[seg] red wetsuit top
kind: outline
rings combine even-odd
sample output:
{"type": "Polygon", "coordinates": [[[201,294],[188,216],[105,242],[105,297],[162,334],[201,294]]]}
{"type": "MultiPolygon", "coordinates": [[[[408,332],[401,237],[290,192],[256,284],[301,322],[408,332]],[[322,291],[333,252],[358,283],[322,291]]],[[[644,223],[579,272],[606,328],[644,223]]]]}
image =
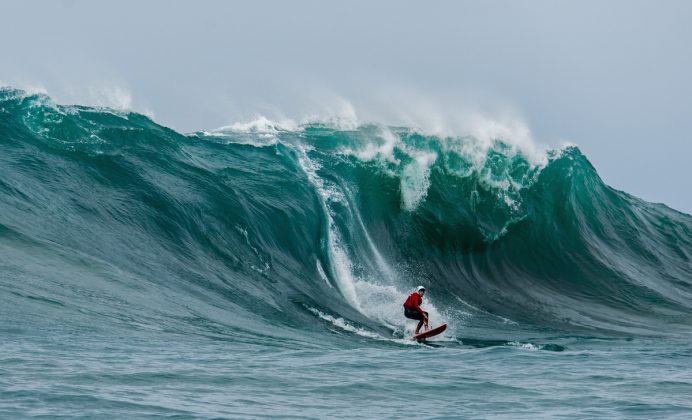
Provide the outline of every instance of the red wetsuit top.
{"type": "Polygon", "coordinates": [[[422,315],[424,315],[423,311],[420,306],[422,302],[422,298],[417,292],[413,292],[407,299],[405,303],[403,304],[404,308],[409,309],[415,310],[421,314],[422,315]]]}

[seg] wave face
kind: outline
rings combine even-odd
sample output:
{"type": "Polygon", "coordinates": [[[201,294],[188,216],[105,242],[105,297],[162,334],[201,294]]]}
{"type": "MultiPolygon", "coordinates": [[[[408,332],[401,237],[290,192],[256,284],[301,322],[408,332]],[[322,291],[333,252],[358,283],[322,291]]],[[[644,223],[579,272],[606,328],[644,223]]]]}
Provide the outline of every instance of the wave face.
{"type": "Polygon", "coordinates": [[[374,339],[401,339],[411,327],[402,317],[401,304],[409,290],[420,283],[428,287],[426,302],[434,319],[450,322],[449,338],[495,334],[499,331],[518,330],[608,335],[677,333],[692,321],[692,217],[661,205],[648,203],[606,186],[576,146],[539,154],[514,147],[510,142],[429,136],[413,129],[370,125],[349,129],[316,123],[286,129],[266,121],[184,136],[136,113],[86,107],[57,105],[45,96],[4,88],[0,93],[0,250],[3,262],[0,295],[8,327],[47,330],[59,325],[80,331],[121,329],[145,334],[161,332],[286,341],[374,339]]]}

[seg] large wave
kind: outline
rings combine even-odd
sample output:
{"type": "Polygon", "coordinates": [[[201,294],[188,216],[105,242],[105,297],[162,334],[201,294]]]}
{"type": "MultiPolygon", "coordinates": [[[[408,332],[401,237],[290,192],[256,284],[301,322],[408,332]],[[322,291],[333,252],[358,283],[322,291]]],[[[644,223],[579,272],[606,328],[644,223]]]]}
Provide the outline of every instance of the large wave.
{"type": "Polygon", "coordinates": [[[146,116],[126,111],[54,104],[49,97],[4,88],[0,93],[0,250],[3,262],[0,290],[7,325],[42,330],[58,324],[81,330],[121,328],[142,333],[171,332],[252,339],[300,340],[402,338],[411,327],[402,317],[400,304],[413,286],[426,284],[432,317],[452,324],[448,338],[513,330],[600,334],[677,333],[688,326],[692,309],[692,217],[661,205],[648,203],[606,186],[576,146],[532,154],[505,141],[428,135],[415,129],[367,124],[349,130],[318,122],[283,128],[268,121],[184,135],[157,124],[146,116]]]}

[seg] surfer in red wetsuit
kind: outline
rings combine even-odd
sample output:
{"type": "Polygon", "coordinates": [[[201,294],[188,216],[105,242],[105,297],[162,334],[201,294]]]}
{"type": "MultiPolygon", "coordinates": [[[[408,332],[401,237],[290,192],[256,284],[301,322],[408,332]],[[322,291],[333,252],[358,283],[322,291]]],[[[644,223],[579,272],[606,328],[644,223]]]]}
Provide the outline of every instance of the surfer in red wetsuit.
{"type": "Polygon", "coordinates": [[[410,319],[419,320],[415,333],[418,334],[421,327],[425,324],[426,330],[429,326],[428,319],[428,312],[423,311],[420,306],[422,302],[422,298],[425,293],[425,288],[422,286],[418,286],[415,291],[409,296],[404,304],[404,313],[405,317],[410,319]]]}

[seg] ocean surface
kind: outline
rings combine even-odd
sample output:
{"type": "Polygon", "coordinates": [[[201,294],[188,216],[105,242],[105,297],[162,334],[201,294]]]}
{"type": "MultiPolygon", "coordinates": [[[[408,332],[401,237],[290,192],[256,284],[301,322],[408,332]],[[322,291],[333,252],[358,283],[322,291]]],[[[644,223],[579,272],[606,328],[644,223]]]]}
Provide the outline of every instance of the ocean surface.
{"type": "Polygon", "coordinates": [[[135,112],[55,103],[50,97],[2,87],[0,101],[0,418],[528,418],[692,418],[692,216],[608,187],[576,145],[546,150],[510,139],[433,136],[415,128],[332,122],[280,124],[266,119],[183,135],[135,112]],[[448,331],[424,344],[409,340],[416,323],[403,318],[402,302],[419,283],[427,288],[424,304],[433,324],[448,323],[448,331]]]}

